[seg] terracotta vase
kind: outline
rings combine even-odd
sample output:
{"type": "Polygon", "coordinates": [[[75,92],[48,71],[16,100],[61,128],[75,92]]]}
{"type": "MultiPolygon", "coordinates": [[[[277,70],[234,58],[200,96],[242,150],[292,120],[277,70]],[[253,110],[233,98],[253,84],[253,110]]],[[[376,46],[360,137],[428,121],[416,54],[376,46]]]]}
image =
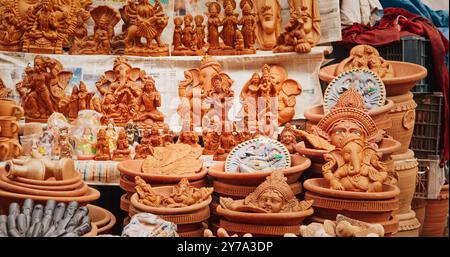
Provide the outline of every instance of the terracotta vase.
{"type": "MultiPolygon", "coordinates": [[[[377,108],[372,109],[368,111],[369,115],[371,116],[378,128],[384,130],[388,129],[392,126],[392,122],[389,116],[390,111],[394,108],[394,102],[391,100],[387,100],[385,105],[377,108]]],[[[323,105],[315,105],[305,110],[304,115],[307,120],[306,126],[306,130],[309,131],[313,125],[317,125],[321,119],[325,116],[324,111],[323,105]]]]}
{"type": "Polygon", "coordinates": [[[418,163],[416,159],[414,159],[414,152],[410,150],[403,154],[391,155],[394,162],[394,168],[398,175],[398,180],[397,185],[400,189],[400,193],[399,198],[400,204],[398,212],[399,214],[403,214],[407,213],[411,211],[411,202],[413,198],[416,187],[416,183],[418,170],[418,163]]]}
{"type": "Polygon", "coordinates": [[[16,118],[16,121],[24,116],[24,110],[21,106],[17,104],[17,102],[11,99],[0,99],[0,116],[12,116],[16,118]]]}
{"type": "Polygon", "coordinates": [[[1,128],[0,133],[0,137],[12,138],[17,139],[18,137],[19,126],[17,121],[16,117],[8,116],[0,116],[0,126],[1,128]]]}
{"type": "Polygon", "coordinates": [[[417,198],[413,198],[413,200],[411,204],[412,210],[416,213],[416,217],[419,223],[420,223],[419,232],[419,236],[423,235],[422,234],[422,230],[425,218],[425,216],[427,201],[424,199],[417,198]]]}
{"type": "Polygon", "coordinates": [[[397,234],[395,234],[395,237],[418,237],[419,235],[419,230],[421,225],[416,217],[416,216],[415,212],[411,210],[411,211],[408,212],[397,216],[399,220],[399,230],[397,234]]]}
{"type": "Polygon", "coordinates": [[[449,209],[449,187],[447,183],[442,189],[437,199],[427,199],[427,203],[425,211],[425,217],[422,230],[422,236],[427,237],[438,237],[443,236],[446,225],[447,217],[449,209]]]}
{"type": "Polygon", "coordinates": [[[315,212],[315,216],[320,218],[334,220],[337,214],[341,214],[348,217],[370,223],[388,222],[394,214],[394,211],[398,210],[399,205],[398,196],[400,192],[396,186],[388,185],[383,185],[383,191],[370,193],[366,192],[341,191],[329,189],[329,182],[323,178],[309,179],[304,182],[304,187],[306,191],[305,196],[305,200],[314,200],[313,207],[315,212]]]}
{"type": "Polygon", "coordinates": [[[400,150],[394,154],[399,154],[404,153],[408,150],[412,138],[415,122],[415,110],[417,105],[413,98],[413,93],[407,92],[406,94],[395,96],[389,97],[395,104],[394,108],[390,111],[389,116],[392,120],[392,124],[391,128],[386,129],[387,134],[391,136],[396,140],[400,142],[402,146],[400,150]]]}
{"type": "MultiPolygon", "coordinates": [[[[208,175],[214,179],[214,180],[233,185],[252,186],[256,187],[267,179],[265,178],[270,175],[274,171],[268,172],[242,173],[229,173],[225,172],[225,162],[217,162],[217,165],[210,167],[208,171],[208,175]]],[[[309,159],[297,154],[293,154],[295,155],[291,155],[291,168],[283,169],[282,171],[284,175],[287,179],[287,184],[292,184],[298,181],[303,172],[311,165],[311,161],[309,159]]]]}
{"type": "MultiPolygon", "coordinates": [[[[388,78],[383,78],[382,80],[385,85],[387,96],[392,96],[401,95],[406,93],[412,89],[416,84],[419,81],[427,76],[427,69],[422,66],[413,63],[393,61],[389,61],[390,64],[392,64],[394,71],[394,77],[388,78]]],[[[320,70],[319,75],[320,79],[328,84],[339,74],[336,74],[336,69],[339,64],[334,64],[325,67],[320,70]]]]}

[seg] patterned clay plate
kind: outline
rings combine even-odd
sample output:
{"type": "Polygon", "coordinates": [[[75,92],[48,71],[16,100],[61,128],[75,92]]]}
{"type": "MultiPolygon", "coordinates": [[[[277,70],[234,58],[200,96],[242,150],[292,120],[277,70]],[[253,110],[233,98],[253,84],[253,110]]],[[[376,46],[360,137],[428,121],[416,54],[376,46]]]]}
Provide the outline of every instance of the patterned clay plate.
{"type": "Polygon", "coordinates": [[[354,69],[343,73],[342,73],[335,78],[327,87],[324,96],[324,112],[327,113],[334,107],[340,97],[350,86],[354,86],[357,91],[363,96],[366,109],[370,110],[384,105],[386,100],[386,90],[384,84],[379,76],[375,73],[366,69],[354,69]]]}
{"type": "Polygon", "coordinates": [[[267,138],[256,138],[244,142],[238,145],[231,151],[226,160],[225,165],[225,172],[230,173],[249,173],[264,172],[287,168],[291,167],[291,158],[289,152],[285,146],[279,142],[275,140],[267,138]]]}

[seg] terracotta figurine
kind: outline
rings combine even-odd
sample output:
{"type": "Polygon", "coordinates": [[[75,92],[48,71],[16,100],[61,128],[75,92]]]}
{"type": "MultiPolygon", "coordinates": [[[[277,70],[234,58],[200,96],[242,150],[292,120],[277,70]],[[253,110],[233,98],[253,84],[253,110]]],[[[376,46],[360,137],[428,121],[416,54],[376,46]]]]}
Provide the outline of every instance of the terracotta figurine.
{"type": "Polygon", "coordinates": [[[283,145],[285,145],[288,150],[290,154],[294,154],[296,152],[295,149],[295,145],[297,144],[296,137],[292,130],[292,126],[290,123],[286,123],[284,128],[280,135],[279,140],[283,145]]]}
{"type": "Polygon", "coordinates": [[[174,143],[175,135],[173,131],[171,129],[170,131],[169,125],[165,124],[163,130],[162,141],[163,139],[163,146],[166,146],[174,143]]]}
{"type": "Polygon", "coordinates": [[[95,144],[96,139],[94,133],[90,127],[86,127],[83,129],[83,133],[76,143],[76,149],[77,156],[82,158],[83,159],[92,159],[95,157],[96,153],[95,147],[96,143],[95,144]]]}
{"type": "Polygon", "coordinates": [[[59,134],[58,138],[59,158],[72,158],[74,151],[72,144],[71,144],[69,135],[68,128],[61,128],[59,134]]]}
{"type": "Polygon", "coordinates": [[[175,17],[174,20],[174,31],[172,44],[174,49],[174,51],[183,49],[183,41],[182,43],[183,35],[183,27],[182,29],[183,22],[183,18],[181,17],[175,17]]]}
{"type": "Polygon", "coordinates": [[[131,155],[130,157],[131,150],[129,149],[129,145],[127,135],[124,129],[121,129],[119,133],[117,141],[117,148],[113,151],[112,160],[119,161],[121,161],[131,159],[131,155]]]}
{"type": "Polygon", "coordinates": [[[9,97],[11,93],[12,90],[7,87],[4,83],[2,79],[0,77],[0,99],[9,97]]]}
{"type": "Polygon", "coordinates": [[[75,120],[78,116],[78,112],[84,110],[94,110],[100,112],[101,110],[100,101],[95,95],[95,93],[88,91],[85,83],[82,80],[78,88],[75,84],[72,90],[72,94],[70,97],[70,102],[68,105],[68,111],[65,111],[68,113],[68,117],[75,120]]]}
{"type": "Polygon", "coordinates": [[[221,7],[219,3],[215,2],[210,2],[206,3],[208,10],[208,22],[207,20],[208,26],[208,37],[209,49],[216,49],[220,48],[219,36],[219,27],[222,26],[222,21],[220,17],[219,16],[221,11],[221,7]]]}
{"type": "Polygon", "coordinates": [[[275,52],[288,52],[307,53],[319,42],[321,33],[320,30],[320,14],[317,0],[288,0],[290,16],[290,19],[285,27],[285,31],[277,38],[277,43],[273,50],[275,52]]]}
{"type": "Polygon", "coordinates": [[[150,130],[144,130],[143,132],[143,136],[140,142],[135,148],[135,154],[134,159],[143,159],[147,158],[148,155],[153,155],[154,149],[153,151],[153,147],[151,143],[151,134],[150,130]]]}
{"type": "Polygon", "coordinates": [[[129,55],[150,56],[168,56],[169,52],[168,45],[163,43],[161,40],[161,34],[168,24],[169,17],[164,14],[164,11],[159,0],[155,0],[154,6],[145,0],[140,0],[136,2],[132,1],[128,1],[126,7],[126,8],[121,9],[121,14],[126,24],[126,36],[124,40],[125,46],[125,54],[129,55]],[[142,38],[145,38],[146,43],[142,43],[142,38]]]}
{"type": "MultiPolygon", "coordinates": [[[[137,113],[134,115],[133,120],[140,123],[144,123],[145,125],[154,126],[159,126],[161,127],[164,121],[164,116],[158,109],[161,105],[161,95],[157,90],[155,86],[155,82],[152,77],[147,75],[143,79],[143,89],[142,93],[140,97],[140,104],[138,108],[137,113]]],[[[139,98],[134,100],[139,101],[139,98]]]]}
{"type": "Polygon", "coordinates": [[[115,129],[115,125],[113,121],[111,120],[110,120],[107,125],[106,132],[106,136],[109,147],[111,154],[117,147],[117,145],[118,135],[115,129]]]}
{"type": "Polygon", "coordinates": [[[336,76],[343,72],[348,71],[354,69],[367,69],[371,70],[380,76],[380,78],[390,78],[395,76],[395,72],[391,63],[390,63],[381,57],[377,49],[371,46],[367,45],[359,45],[352,48],[350,52],[350,56],[342,61],[340,63],[337,67],[335,73],[336,76]]]}
{"type": "Polygon", "coordinates": [[[172,55],[177,56],[185,56],[204,55],[203,45],[204,41],[199,44],[197,40],[198,40],[200,36],[200,40],[204,40],[204,30],[202,33],[201,29],[205,27],[202,24],[203,20],[203,16],[196,16],[195,21],[196,26],[194,29],[194,19],[192,15],[188,14],[182,19],[181,17],[177,17],[174,19],[175,27],[173,39],[174,50],[172,51],[172,55]],[[180,28],[183,23],[184,21],[184,28],[180,28]],[[196,34],[199,33],[199,35],[196,34]]]}
{"type": "Polygon", "coordinates": [[[232,132],[228,131],[224,131],[220,136],[220,145],[216,152],[214,156],[214,160],[217,161],[225,161],[228,155],[231,151],[237,144],[235,137],[232,132]]]}
{"type": "Polygon", "coordinates": [[[194,19],[195,23],[195,29],[197,45],[197,49],[203,49],[205,45],[205,31],[204,18],[202,15],[196,15],[194,19]]]}
{"type": "Polygon", "coordinates": [[[219,133],[215,131],[208,132],[204,131],[202,135],[204,147],[202,155],[215,155],[219,148],[221,143],[221,137],[219,133]]]}
{"type": "Polygon", "coordinates": [[[286,182],[286,178],[281,171],[274,171],[271,175],[266,178],[266,180],[257,187],[254,192],[250,193],[244,200],[234,200],[231,198],[220,197],[220,204],[222,208],[237,211],[263,213],[281,213],[298,212],[306,210],[312,207],[312,201],[299,201],[295,196],[290,187],[286,182]]]}
{"type": "Polygon", "coordinates": [[[198,145],[199,138],[196,132],[192,131],[182,131],[179,136],[177,142],[177,144],[185,144],[189,145],[193,147],[200,147],[199,143],[198,145]]]}
{"type": "Polygon", "coordinates": [[[13,51],[17,52],[21,51],[22,47],[22,37],[24,33],[24,29],[22,25],[22,20],[18,13],[18,5],[16,5],[17,1],[12,1],[4,0],[0,2],[0,51],[13,51]]]}
{"type": "Polygon", "coordinates": [[[243,15],[241,18],[238,22],[239,25],[243,25],[241,30],[244,40],[244,48],[248,49],[252,49],[254,48],[255,40],[255,32],[257,19],[256,18],[256,14],[252,12],[253,6],[253,2],[249,0],[245,1],[246,0],[241,0],[240,5],[243,15]]]}
{"type": "Polygon", "coordinates": [[[151,128],[151,133],[149,138],[151,143],[152,147],[158,147],[163,146],[163,140],[161,135],[160,135],[159,131],[156,127],[152,127],[154,128],[151,128]]]}
{"type": "Polygon", "coordinates": [[[257,24],[255,32],[256,36],[256,40],[261,50],[271,50],[276,45],[276,41],[281,32],[281,24],[282,20],[281,13],[281,6],[279,0],[255,0],[254,3],[256,12],[258,16],[257,20],[257,24]]]}
{"type": "Polygon", "coordinates": [[[124,128],[126,132],[129,145],[133,146],[134,144],[139,142],[139,131],[136,124],[134,122],[130,121],[129,121],[124,128]]]}

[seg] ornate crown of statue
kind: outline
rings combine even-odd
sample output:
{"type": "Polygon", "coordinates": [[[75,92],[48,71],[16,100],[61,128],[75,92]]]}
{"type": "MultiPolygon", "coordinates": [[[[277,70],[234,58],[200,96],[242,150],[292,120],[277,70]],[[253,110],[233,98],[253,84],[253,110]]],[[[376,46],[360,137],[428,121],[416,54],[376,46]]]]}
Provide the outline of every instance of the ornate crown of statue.
{"type": "Polygon", "coordinates": [[[200,63],[200,70],[211,66],[215,69],[219,71],[221,68],[221,64],[211,56],[207,55],[205,55],[202,59],[200,63]]]}
{"type": "Polygon", "coordinates": [[[254,192],[253,192],[246,197],[244,202],[247,203],[251,201],[259,199],[264,192],[268,190],[272,190],[281,193],[285,202],[289,202],[290,200],[295,199],[294,193],[286,181],[287,179],[282,172],[278,171],[274,171],[271,175],[266,178],[266,180],[257,187],[254,192]]]}

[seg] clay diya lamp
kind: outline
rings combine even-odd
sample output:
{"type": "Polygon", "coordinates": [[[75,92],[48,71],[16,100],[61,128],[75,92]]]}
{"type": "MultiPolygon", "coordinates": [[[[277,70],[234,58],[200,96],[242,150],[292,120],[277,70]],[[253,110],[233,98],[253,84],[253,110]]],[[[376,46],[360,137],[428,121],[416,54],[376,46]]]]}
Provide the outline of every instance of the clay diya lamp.
{"type": "MultiPolygon", "coordinates": [[[[378,128],[385,130],[391,128],[392,124],[391,118],[389,116],[390,111],[394,108],[394,101],[387,99],[385,105],[369,110],[368,111],[369,116],[373,119],[378,128]]],[[[321,119],[325,116],[324,111],[323,105],[315,105],[305,110],[304,115],[307,120],[306,129],[308,132],[313,125],[317,125],[321,119]]]]}
{"type": "Polygon", "coordinates": [[[348,217],[370,223],[377,223],[388,222],[394,214],[394,212],[398,210],[399,204],[398,196],[400,192],[397,186],[383,184],[381,192],[365,192],[343,191],[331,189],[328,181],[324,178],[315,178],[306,180],[303,185],[306,190],[305,197],[306,200],[314,200],[313,207],[315,211],[315,216],[324,219],[334,220],[337,214],[341,214],[348,217]]]}
{"type": "MultiPolygon", "coordinates": [[[[129,208],[129,216],[131,217],[136,214],[142,212],[151,213],[157,215],[163,219],[177,224],[179,235],[183,237],[190,236],[198,236],[198,233],[203,232],[203,226],[202,222],[204,222],[210,218],[210,213],[209,204],[211,203],[212,197],[210,196],[204,201],[189,206],[172,208],[166,207],[154,207],[143,204],[139,202],[139,197],[136,192],[130,199],[131,204],[129,208]]],[[[172,192],[175,186],[169,186],[165,187],[151,188],[154,192],[168,198],[172,192]]]]}
{"type": "MultiPolygon", "coordinates": [[[[427,76],[427,69],[422,66],[415,64],[406,62],[392,61],[387,62],[392,65],[394,72],[394,76],[382,78],[384,84],[386,89],[387,96],[393,96],[405,94],[409,91],[416,86],[417,82],[423,79],[427,76]]],[[[325,67],[320,70],[319,75],[320,79],[328,84],[339,74],[336,74],[336,70],[339,64],[334,64],[325,67]]]]}

